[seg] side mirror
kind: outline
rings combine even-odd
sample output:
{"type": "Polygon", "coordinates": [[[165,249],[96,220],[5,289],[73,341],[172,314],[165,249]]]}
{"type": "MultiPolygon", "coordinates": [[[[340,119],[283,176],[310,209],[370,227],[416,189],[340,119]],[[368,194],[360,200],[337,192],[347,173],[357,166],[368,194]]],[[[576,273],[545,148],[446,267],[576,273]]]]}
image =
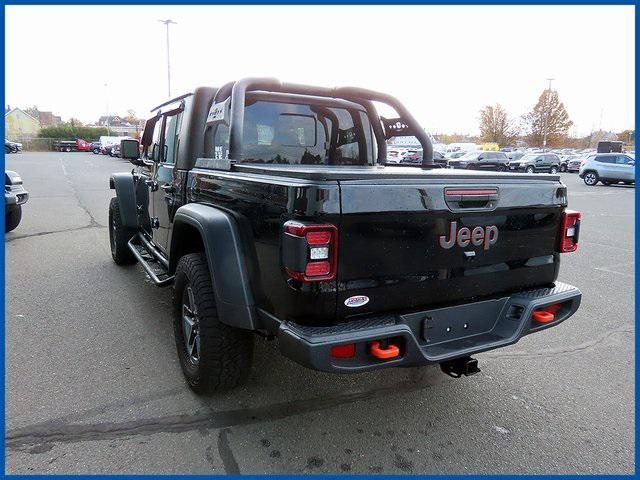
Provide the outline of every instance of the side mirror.
{"type": "Polygon", "coordinates": [[[140,149],[138,140],[130,139],[122,139],[120,145],[121,158],[129,160],[132,163],[136,165],[140,165],[140,149]]]}

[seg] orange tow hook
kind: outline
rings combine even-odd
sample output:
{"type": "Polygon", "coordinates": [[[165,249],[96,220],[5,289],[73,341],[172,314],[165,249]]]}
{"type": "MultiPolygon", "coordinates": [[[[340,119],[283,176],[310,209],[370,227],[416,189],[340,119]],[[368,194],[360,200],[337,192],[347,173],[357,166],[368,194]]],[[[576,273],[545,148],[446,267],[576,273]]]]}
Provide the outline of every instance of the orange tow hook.
{"type": "Polygon", "coordinates": [[[392,344],[388,344],[386,348],[381,348],[379,341],[375,341],[371,343],[370,352],[376,358],[385,360],[394,358],[399,356],[400,350],[397,346],[392,344]]]}
{"type": "Polygon", "coordinates": [[[553,313],[548,311],[542,310],[534,310],[532,314],[532,319],[537,322],[542,323],[548,323],[553,321],[555,317],[553,313]]]}

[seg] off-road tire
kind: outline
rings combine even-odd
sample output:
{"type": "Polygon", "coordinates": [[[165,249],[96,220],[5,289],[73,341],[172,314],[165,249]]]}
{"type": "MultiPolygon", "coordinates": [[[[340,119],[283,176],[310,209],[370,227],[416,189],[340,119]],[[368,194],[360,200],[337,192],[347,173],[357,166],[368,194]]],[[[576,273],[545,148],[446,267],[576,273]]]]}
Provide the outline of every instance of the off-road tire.
{"type": "Polygon", "coordinates": [[[588,186],[594,186],[598,184],[599,178],[597,172],[593,171],[588,171],[584,173],[583,179],[584,183],[588,186]]]}
{"type": "Polygon", "coordinates": [[[129,265],[134,264],[138,261],[128,247],[128,241],[135,235],[135,230],[123,226],[119,208],[118,199],[115,197],[111,199],[109,207],[109,235],[112,258],[117,265],[129,265]]]}
{"type": "Polygon", "coordinates": [[[535,167],[531,166],[527,166],[525,171],[530,174],[535,173],[535,167]]]}
{"type": "Polygon", "coordinates": [[[215,300],[214,290],[205,254],[195,253],[183,256],[176,267],[174,287],[174,330],[176,346],[179,359],[186,381],[190,388],[197,393],[202,393],[228,390],[244,382],[250,373],[253,356],[253,336],[251,332],[231,327],[219,321],[215,300]],[[187,350],[183,326],[183,304],[188,291],[190,286],[195,309],[197,313],[200,351],[199,350],[196,364],[187,350]]]}
{"type": "Polygon", "coordinates": [[[12,231],[18,226],[21,220],[22,214],[22,209],[19,205],[17,208],[13,208],[6,213],[5,218],[5,233],[12,231]]]}

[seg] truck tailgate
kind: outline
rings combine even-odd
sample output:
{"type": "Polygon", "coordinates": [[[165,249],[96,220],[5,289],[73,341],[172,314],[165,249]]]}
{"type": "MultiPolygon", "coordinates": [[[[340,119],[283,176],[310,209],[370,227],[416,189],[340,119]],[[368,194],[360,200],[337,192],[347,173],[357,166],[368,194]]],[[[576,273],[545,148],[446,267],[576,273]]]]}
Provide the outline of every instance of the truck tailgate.
{"type": "Polygon", "coordinates": [[[399,311],[446,303],[462,303],[480,297],[537,286],[548,285],[556,279],[558,270],[558,236],[562,213],[566,205],[566,189],[557,176],[539,175],[539,179],[511,174],[502,174],[492,177],[462,178],[454,176],[418,179],[339,180],[342,207],[338,271],[338,318],[391,310],[399,311]]]}

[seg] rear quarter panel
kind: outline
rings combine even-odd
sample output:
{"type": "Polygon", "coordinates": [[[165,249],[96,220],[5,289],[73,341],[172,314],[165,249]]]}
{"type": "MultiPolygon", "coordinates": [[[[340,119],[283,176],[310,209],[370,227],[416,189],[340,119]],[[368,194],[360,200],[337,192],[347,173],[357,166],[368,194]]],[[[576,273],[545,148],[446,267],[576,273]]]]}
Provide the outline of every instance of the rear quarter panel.
{"type": "Polygon", "coordinates": [[[229,212],[237,221],[243,236],[242,241],[249,269],[255,282],[255,296],[258,307],[282,319],[288,319],[304,324],[329,324],[334,321],[336,312],[336,281],[326,281],[308,284],[298,288],[289,281],[281,266],[281,240],[284,222],[291,219],[338,224],[340,219],[339,191],[337,182],[309,182],[283,177],[237,173],[195,168],[189,173],[187,181],[187,201],[204,203],[229,212]]]}

